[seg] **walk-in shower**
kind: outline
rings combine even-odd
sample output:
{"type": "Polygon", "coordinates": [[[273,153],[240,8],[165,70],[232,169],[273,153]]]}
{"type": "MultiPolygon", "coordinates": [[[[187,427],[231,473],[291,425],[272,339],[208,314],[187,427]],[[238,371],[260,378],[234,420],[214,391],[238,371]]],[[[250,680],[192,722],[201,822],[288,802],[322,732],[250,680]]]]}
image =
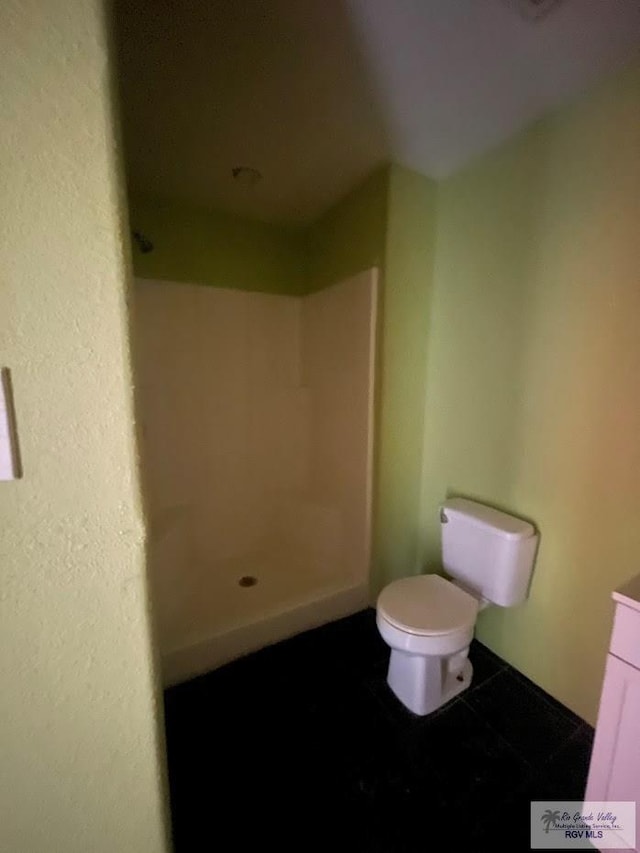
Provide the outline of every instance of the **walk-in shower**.
{"type": "Polygon", "coordinates": [[[150,528],[150,575],[165,681],[174,682],[211,668],[245,652],[363,607],[368,601],[371,514],[376,271],[371,270],[304,297],[265,294],[138,278],[135,284],[134,332],[138,407],[142,437],[142,461],[150,528]]]}

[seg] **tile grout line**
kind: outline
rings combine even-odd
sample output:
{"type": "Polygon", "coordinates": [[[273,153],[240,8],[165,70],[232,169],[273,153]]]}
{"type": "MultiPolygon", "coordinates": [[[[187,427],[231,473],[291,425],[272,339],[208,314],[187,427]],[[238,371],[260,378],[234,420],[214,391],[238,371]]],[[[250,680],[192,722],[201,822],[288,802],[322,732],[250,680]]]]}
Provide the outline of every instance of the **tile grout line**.
{"type": "Polygon", "coordinates": [[[474,687],[472,681],[468,689],[461,694],[460,695],[462,699],[464,693],[468,693],[477,691],[482,689],[486,685],[493,681],[496,677],[503,674],[507,668],[509,664],[504,664],[498,671],[494,673],[483,681],[478,684],[474,687]]]}
{"type": "Polygon", "coordinates": [[[550,754],[545,763],[545,764],[551,761],[558,756],[558,755],[573,739],[578,737],[579,732],[583,729],[590,728],[588,723],[583,722],[576,727],[576,728],[566,739],[561,745],[550,754]]]}
{"type": "Polygon", "coordinates": [[[519,760],[523,762],[531,773],[535,774],[538,769],[527,757],[523,755],[517,747],[513,744],[499,731],[476,709],[462,697],[460,697],[465,706],[493,733],[498,740],[517,756],[519,760]]]}
{"type": "Polygon", "coordinates": [[[507,667],[512,671],[515,679],[519,681],[539,696],[540,699],[550,708],[563,717],[573,722],[578,721],[576,728],[582,725],[589,725],[586,721],[538,685],[514,667],[507,663],[507,667]]]}

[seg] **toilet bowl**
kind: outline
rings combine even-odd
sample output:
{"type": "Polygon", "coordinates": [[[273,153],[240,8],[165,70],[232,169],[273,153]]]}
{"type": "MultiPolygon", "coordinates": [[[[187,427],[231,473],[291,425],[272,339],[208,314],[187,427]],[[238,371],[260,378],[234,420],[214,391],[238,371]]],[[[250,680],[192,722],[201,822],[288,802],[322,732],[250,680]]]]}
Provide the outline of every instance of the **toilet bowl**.
{"type": "Polygon", "coordinates": [[[468,655],[478,612],[487,605],[512,606],[526,599],[539,536],[531,523],[468,499],[457,498],[446,501],[440,509],[443,567],[450,580],[435,574],[418,575],[394,581],[382,590],[377,600],[377,628],[391,650],[387,681],[394,694],[409,710],[418,715],[432,713],[470,685],[473,671],[468,655]]]}
{"type": "Polygon", "coordinates": [[[394,694],[409,710],[418,715],[425,715],[432,712],[466,688],[471,681],[472,667],[467,655],[473,635],[479,603],[476,599],[444,578],[433,574],[406,578],[393,582],[382,591],[377,603],[377,626],[382,637],[392,650],[387,681],[394,694]]]}

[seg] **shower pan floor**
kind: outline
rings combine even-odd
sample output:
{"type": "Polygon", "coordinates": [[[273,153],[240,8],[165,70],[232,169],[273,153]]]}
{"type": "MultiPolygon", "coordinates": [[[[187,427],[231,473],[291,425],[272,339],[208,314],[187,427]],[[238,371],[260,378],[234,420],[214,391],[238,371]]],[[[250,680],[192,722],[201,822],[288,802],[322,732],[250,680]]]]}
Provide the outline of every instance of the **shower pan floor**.
{"type": "Polygon", "coordinates": [[[244,654],[297,633],[357,611],[369,604],[368,585],[363,579],[349,578],[339,560],[323,559],[302,549],[281,547],[251,555],[192,566],[182,577],[189,577],[189,588],[183,587],[172,596],[163,596],[163,600],[171,602],[171,611],[159,614],[164,682],[172,684],[205,672],[244,654]]]}

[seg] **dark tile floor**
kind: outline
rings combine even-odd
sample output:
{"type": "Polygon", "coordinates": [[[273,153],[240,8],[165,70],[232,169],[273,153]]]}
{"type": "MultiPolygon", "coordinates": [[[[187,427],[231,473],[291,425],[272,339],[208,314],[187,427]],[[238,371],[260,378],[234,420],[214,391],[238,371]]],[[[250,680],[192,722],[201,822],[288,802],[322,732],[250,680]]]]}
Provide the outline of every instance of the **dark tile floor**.
{"type": "Polygon", "coordinates": [[[512,851],[529,850],[530,800],[582,799],[593,734],[589,726],[474,640],[470,655],[475,670],[471,688],[438,712],[418,719],[400,705],[385,684],[389,650],[377,634],[374,610],[368,610],[273,646],[165,692],[165,707],[175,853],[216,850],[345,851],[396,853],[455,850],[481,853],[506,848],[512,851]]]}

